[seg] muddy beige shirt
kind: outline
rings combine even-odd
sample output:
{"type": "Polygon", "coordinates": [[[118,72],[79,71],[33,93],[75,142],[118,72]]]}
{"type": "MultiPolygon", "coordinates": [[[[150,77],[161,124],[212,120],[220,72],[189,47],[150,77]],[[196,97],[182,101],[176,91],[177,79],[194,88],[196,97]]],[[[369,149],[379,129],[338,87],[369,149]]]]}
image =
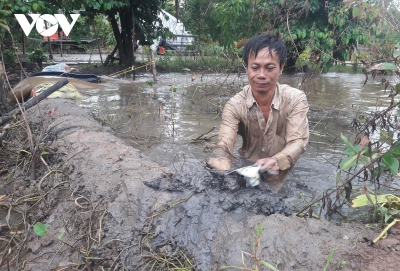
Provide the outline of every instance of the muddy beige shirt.
{"type": "Polygon", "coordinates": [[[287,175],[287,171],[293,166],[304,151],[309,138],[309,132],[307,116],[308,106],[306,95],[301,91],[286,85],[277,84],[277,86],[270,110],[269,118],[266,122],[263,114],[252,94],[250,86],[245,86],[242,91],[237,94],[228,101],[224,108],[222,116],[222,121],[219,133],[218,144],[221,148],[217,148],[215,152],[217,156],[227,158],[231,163],[233,148],[237,138],[237,134],[241,135],[243,139],[243,145],[239,151],[250,160],[255,162],[259,159],[273,156],[277,159],[280,170],[280,176],[277,178],[283,180],[287,175]]]}

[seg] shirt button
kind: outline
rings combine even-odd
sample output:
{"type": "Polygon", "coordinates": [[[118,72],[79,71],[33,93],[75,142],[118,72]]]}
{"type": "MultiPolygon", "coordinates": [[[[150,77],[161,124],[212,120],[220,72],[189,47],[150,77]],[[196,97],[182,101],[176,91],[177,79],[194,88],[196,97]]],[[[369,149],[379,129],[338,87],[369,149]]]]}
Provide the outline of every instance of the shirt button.
{"type": "Polygon", "coordinates": [[[263,117],[261,120],[263,123],[265,121],[263,117]]]}
{"type": "Polygon", "coordinates": [[[262,152],[265,152],[265,148],[262,148],[262,152]]]}

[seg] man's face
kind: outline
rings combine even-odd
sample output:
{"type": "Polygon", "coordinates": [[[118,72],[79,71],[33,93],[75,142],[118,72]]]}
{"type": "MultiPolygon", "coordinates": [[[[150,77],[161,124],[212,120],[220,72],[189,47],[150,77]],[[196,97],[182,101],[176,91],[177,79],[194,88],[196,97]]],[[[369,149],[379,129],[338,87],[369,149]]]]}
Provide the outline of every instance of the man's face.
{"type": "Polygon", "coordinates": [[[264,48],[258,52],[256,59],[254,55],[250,55],[248,59],[247,73],[249,82],[253,92],[264,93],[271,91],[275,91],[277,81],[279,77],[282,73],[283,65],[280,69],[279,62],[279,58],[277,54],[273,51],[271,56],[268,48],[264,48]]]}

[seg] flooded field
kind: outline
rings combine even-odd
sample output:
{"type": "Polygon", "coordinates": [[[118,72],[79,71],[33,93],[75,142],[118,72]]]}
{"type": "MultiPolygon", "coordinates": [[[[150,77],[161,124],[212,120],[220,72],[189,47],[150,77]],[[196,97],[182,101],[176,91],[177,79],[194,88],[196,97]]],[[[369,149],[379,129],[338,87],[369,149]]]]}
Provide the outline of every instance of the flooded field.
{"type": "MultiPolygon", "coordinates": [[[[221,119],[221,112],[226,101],[241,89],[247,82],[247,76],[243,74],[215,74],[174,73],[159,75],[157,84],[151,84],[152,78],[150,74],[143,74],[136,77],[136,82],[129,79],[109,79],[105,84],[106,88],[85,93],[87,96],[80,105],[91,108],[104,124],[113,127],[116,135],[132,146],[138,148],[147,156],[161,165],[176,169],[187,163],[203,166],[211,154],[207,147],[209,142],[215,141],[221,119]],[[194,140],[203,134],[208,140],[194,140]]],[[[302,88],[306,93],[311,107],[308,116],[310,125],[310,142],[306,151],[291,172],[279,194],[296,205],[302,204],[329,189],[335,187],[338,164],[343,157],[344,145],[340,137],[341,132],[353,140],[355,133],[350,126],[352,121],[359,113],[366,113],[390,103],[380,83],[371,81],[364,86],[365,75],[355,74],[329,73],[308,79],[302,88]]],[[[298,86],[302,79],[302,73],[281,76],[280,83],[298,86]]],[[[238,154],[237,150],[242,145],[240,136],[235,146],[233,169],[250,163],[238,154]]],[[[390,184],[395,190],[400,186],[396,184],[390,184]]]]}

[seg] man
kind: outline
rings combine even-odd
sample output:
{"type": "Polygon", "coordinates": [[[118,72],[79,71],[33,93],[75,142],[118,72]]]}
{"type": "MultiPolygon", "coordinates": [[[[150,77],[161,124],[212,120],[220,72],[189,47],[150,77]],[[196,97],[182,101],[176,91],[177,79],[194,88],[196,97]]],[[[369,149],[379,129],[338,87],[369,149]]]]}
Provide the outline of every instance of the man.
{"type": "Polygon", "coordinates": [[[229,170],[231,166],[233,148],[236,141],[237,133],[243,137],[243,145],[239,151],[248,159],[261,165],[260,173],[270,170],[279,171],[275,175],[268,179],[272,188],[276,190],[280,189],[289,170],[293,166],[304,151],[309,138],[309,132],[307,116],[308,106],[305,94],[301,91],[286,85],[279,84],[278,79],[282,72],[287,55],[285,44],[280,38],[269,34],[261,34],[249,40],[244,49],[243,56],[248,77],[249,85],[245,86],[242,91],[229,100],[225,106],[222,115],[222,121],[219,133],[217,148],[213,151],[217,157],[211,158],[208,162],[209,167],[219,170],[229,170]]]}

